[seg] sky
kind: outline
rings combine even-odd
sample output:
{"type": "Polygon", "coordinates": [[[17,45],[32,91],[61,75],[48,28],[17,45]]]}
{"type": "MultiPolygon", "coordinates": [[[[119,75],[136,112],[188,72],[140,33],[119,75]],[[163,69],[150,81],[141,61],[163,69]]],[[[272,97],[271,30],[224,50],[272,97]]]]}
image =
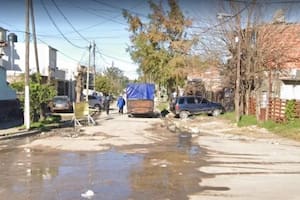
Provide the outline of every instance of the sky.
{"type": "MultiPolygon", "coordinates": [[[[149,10],[149,5],[147,0],[52,0],[33,0],[37,38],[39,43],[43,43],[57,49],[58,67],[61,68],[72,66],[76,68],[78,64],[87,65],[89,60],[88,46],[94,41],[96,45],[96,50],[95,63],[97,71],[102,71],[113,64],[124,72],[124,75],[132,79],[137,78],[136,70],[138,66],[132,62],[126,48],[130,45],[129,36],[127,29],[128,25],[122,15],[122,9],[127,9],[132,13],[136,14],[145,20],[149,10]]],[[[191,32],[202,32],[217,24],[216,19],[216,14],[220,9],[220,4],[221,0],[178,0],[181,8],[187,17],[191,18],[194,22],[193,26],[195,27],[191,32]]],[[[8,30],[8,35],[11,31],[16,34],[19,42],[24,42],[25,28],[25,0],[0,0],[2,10],[1,11],[0,26],[8,30]]],[[[285,0],[274,0],[272,5],[274,7],[286,6],[285,0]]],[[[300,1],[291,1],[294,6],[295,11],[299,10],[300,1]]]]}

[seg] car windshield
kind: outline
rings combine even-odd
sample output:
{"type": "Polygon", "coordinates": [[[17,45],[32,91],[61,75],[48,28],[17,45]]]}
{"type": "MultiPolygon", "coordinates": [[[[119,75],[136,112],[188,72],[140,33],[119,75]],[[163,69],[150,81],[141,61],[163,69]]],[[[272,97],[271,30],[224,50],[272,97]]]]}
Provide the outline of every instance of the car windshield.
{"type": "Polygon", "coordinates": [[[68,101],[68,99],[64,97],[55,97],[53,100],[53,101],[58,102],[63,102],[68,101]]]}

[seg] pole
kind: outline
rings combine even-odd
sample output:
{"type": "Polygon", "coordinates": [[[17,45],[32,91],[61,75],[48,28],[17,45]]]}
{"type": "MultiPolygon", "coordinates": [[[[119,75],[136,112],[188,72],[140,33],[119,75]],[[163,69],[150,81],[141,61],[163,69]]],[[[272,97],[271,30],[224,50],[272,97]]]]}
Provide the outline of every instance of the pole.
{"type": "Polygon", "coordinates": [[[237,123],[239,122],[240,118],[240,58],[241,60],[240,55],[241,41],[240,34],[238,34],[237,38],[236,36],[237,48],[237,57],[236,74],[235,92],[235,119],[237,123]]]}
{"type": "Polygon", "coordinates": [[[35,22],[34,13],[33,4],[31,1],[30,8],[31,20],[32,26],[33,38],[34,46],[35,56],[36,68],[38,76],[38,81],[40,84],[40,73],[39,62],[38,55],[37,40],[36,35],[35,22]]]}
{"type": "Polygon", "coordinates": [[[26,0],[26,11],[25,22],[26,26],[25,37],[25,90],[24,109],[24,124],[27,130],[30,129],[30,103],[29,84],[29,16],[31,4],[31,0],[26,0]]]}
{"type": "Polygon", "coordinates": [[[96,45],[94,40],[93,43],[93,66],[94,74],[93,78],[94,76],[93,81],[93,90],[95,91],[96,90],[95,87],[96,71],[95,60],[95,49],[96,45]]]}
{"type": "Polygon", "coordinates": [[[91,56],[91,52],[90,54],[91,50],[90,52],[91,48],[91,44],[90,43],[88,50],[89,48],[89,57],[87,69],[87,74],[86,79],[87,77],[86,84],[86,102],[88,102],[89,88],[89,78],[90,68],[91,56]]]}

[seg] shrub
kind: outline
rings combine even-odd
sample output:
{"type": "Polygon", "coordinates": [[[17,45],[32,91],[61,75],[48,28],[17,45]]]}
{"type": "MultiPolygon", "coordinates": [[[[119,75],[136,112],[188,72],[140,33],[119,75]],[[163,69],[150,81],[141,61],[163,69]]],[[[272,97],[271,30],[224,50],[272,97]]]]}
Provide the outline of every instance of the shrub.
{"type": "Polygon", "coordinates": [[[285,116],[287,120],[287,122],[289,122],[294,121],[296,116],[295,109],[296,104],[295,100],[288,100],[286,105],[285,112],[285,116]]]}

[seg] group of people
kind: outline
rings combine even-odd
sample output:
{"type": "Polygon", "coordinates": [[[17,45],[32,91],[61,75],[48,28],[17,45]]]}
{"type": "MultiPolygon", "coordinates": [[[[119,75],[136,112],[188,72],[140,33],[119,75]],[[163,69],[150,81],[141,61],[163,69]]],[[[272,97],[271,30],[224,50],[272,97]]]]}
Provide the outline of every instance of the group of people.
{"type": "MultiPolygon", "coordinates": [[[[125,100],[122,95],[120,95],[117,100],[117,105],[119,114],[123,114],[124,110],[124,107],[126,103],[125,100]]],[[[109,113],[110,105],[111,99],[112,99],[110,95],[104,95],[104,106],[107,116],[109,113]]]]}

